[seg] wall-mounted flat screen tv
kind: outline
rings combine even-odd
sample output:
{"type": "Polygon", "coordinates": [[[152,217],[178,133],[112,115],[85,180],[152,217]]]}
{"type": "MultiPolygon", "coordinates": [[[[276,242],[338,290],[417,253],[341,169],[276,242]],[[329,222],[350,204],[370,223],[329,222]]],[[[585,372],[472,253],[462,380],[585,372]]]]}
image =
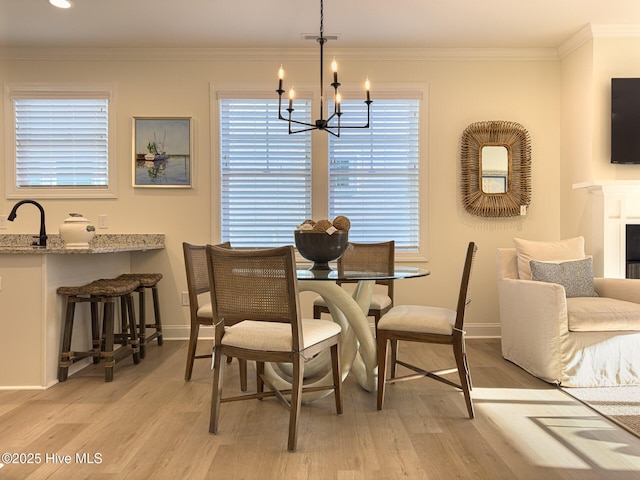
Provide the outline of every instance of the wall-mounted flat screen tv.
{"type": "Polygon", "coordinates": [[[618,164],[640,164],[640,78],[612,78],[611,83],[611,163],[618,164]]]}

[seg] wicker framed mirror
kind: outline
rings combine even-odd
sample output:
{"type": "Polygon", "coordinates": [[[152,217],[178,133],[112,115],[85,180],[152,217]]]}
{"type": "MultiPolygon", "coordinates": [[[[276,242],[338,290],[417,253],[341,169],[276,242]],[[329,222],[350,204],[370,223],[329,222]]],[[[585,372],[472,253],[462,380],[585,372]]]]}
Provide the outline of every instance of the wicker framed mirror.
{"type": "Polygon", "coordinates": [[[529,134],[523,126],[514,122],[494,121],[472,123],[463,132],[461,144],[461,188],[464,207],[469,213],[486,217],[504,217],[521,215],[530,204],[531,188],[531,151],[529,134]]]}

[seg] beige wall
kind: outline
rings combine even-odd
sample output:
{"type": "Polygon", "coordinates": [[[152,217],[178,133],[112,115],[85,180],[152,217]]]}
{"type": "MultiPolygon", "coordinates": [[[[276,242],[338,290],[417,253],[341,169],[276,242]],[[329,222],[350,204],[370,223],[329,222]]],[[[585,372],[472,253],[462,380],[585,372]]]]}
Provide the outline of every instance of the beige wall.
{"type": "Polygon", "coordinates": [[[637,59],[640,48],[640,38],[600,38],[596,37],[562,59],[562,145],[561,149],[562,177],[560,194],[562,210],[562,234],[564,238],[578,234],[584,235],[586,239],[586,250],[594,256],[594,272],[599,275],[603,270],[602,259],[603,233],[601,227],[592,222],[592,215],[602,215],[596,204],[592,206],[587,189],[574,189],[573,185],[578,183],[607,180],[640,180],[640,165],[614,165],[610,163],[610,91],[611,77],[640,77],[640,68],[637,59]]]}
{"type": "Polygon", "coordinates": [[[561,185],[560,194],[562,210],[561,227],[561,234],[564,239],[573,236],[578,232],[584,235],[587,243],[586,249],[591,252],[591,214],[586,190],[573,190],[573,185],[593,178],[593,119],[594,115],[593,96],[593,41],[589,41],[563,59],[561,63],[562,133],[561,140],[561,185]]]}
{"type": "MultiPolygon", "coordinates": [[[[498,334],[498,318],[495,263],[495,248],[512,245],[512,236],[534,239],[557,239],[561,237],[561,198],[571,175],[561,172],[561,92],[566,89],[561,79],[562,63],[556,59],[514,57],[510,55],[469,58],[433,56],[418,52],[384,55],[374,52],[350,52],[341,63],[341,81],[359,83],[368,75],[373,84],[372,97],[375,102],[376,90],[399,84],[425,84],[428,95],[424,102],[422,158],[422,228],[428,232],[427,262],[418,264],[432,270],[429,278],[397,282],[397,303],[431,304],[454,307],[465,246],[470,239],[478,242],[479,252],[473,280],[469,327],[470,335],[498,334]],[[470,216],[461,206],[459,188],[459,148],[462,131],[469,123],[487,120],[517,121],[528,129],[532,142],[533,176],[531,209],[526,217],[493,219],[470,216]]],[[[167,250],[143,256],[132,268],[163,272],[162,306],[167,335],[185,336],[189,309],[180,305],[180,292],[186,291],[181,242],[205,243],[219,240],[216,174],[219,160],[215,148],[215,105],[210,97],[210,87],[263,88],[275,97],[276,73],[280,63],[285,63],[288,81],[315,86],[318,82],[316,53],[288,57],[271,53],[194,51],[176,55],[172,51],[122,51],[77,53],[58,52],[56,59],[46,60],[46,53],[32,52],[19,58],[9,51],[0,67],[0,82],[50,82],[109,83],[116,86],[118,181],[118,199],[94,200],[42,200],[47,213],[47,231],[54,233],[70,211],[79,211],[96,222],[99,214],[108,214],[109,229],[97,233],[166,233],[167,250]],[[131,187],[131,132],[132,116],[192,116],[194,127],[194,188],[189,190],[135,189],[131,187]]],[[[37,231],[37,211],[21,211],[21,217],[0,233],[28,233],[37,231]]],[[[326,155],[324,133],[314,134],[314,164],[324,165],[326,155]]],[[[0,183],[0,214],[7,214],[15,201],[5,199],[4,181],[0,183]]],[[[313,213],[322,211],[326,202],[316,194],[313,213]]],[[[574,131],[571,144],[579,144],[584,132],[582,128],[574,131]]],[[[313,180],[316,187],[323,184],[322,178],[313,180]]],[[[570,171],[581,167],[570,163],[570,171]]]]}

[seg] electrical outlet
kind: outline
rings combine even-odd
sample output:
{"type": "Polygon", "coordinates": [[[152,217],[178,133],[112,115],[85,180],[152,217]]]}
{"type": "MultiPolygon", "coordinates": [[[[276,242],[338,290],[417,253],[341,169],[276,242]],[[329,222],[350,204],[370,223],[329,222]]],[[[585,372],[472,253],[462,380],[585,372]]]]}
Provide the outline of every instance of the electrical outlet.
{"type": "Polygon", "coordinates": [[[188,292],[182,292],[182,306],[188,306],[190,305],[189,301],[189,297],[188,292]]]}
{"type": "Polygon", "coordinates": [[[106,214],[100,214],[98,217],[98,226],[100,229],[104,229],[108,228],[108,218],[106,214]]]}
{"type": "Polygon", "coordinates": [[[7,215],[0,215],[0,229],[7,229],[7,215]]]}

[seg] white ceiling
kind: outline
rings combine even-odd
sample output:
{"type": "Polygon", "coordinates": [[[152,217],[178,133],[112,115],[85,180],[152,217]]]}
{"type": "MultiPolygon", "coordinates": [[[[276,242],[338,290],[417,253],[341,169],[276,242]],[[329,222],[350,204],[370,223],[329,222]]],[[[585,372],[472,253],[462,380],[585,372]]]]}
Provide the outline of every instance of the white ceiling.
{"type": "MultiPolygon", "coordinates": [[[[311,42],[300,38],[302,33],[319,34],[320,0],[71,0],[75,6],[64,11],[50,6],[46,0],[0,0],[0,47],[201,47],[292,48],[309,47],[311,42]]],[[[640,0],[325,0],[324,13],[324,35],[339,34],[340,38],[330,46],[338,48],[405,48],[541,48],[558,47],[586,25],[605,26],[640,35],[640,0]]]]}

